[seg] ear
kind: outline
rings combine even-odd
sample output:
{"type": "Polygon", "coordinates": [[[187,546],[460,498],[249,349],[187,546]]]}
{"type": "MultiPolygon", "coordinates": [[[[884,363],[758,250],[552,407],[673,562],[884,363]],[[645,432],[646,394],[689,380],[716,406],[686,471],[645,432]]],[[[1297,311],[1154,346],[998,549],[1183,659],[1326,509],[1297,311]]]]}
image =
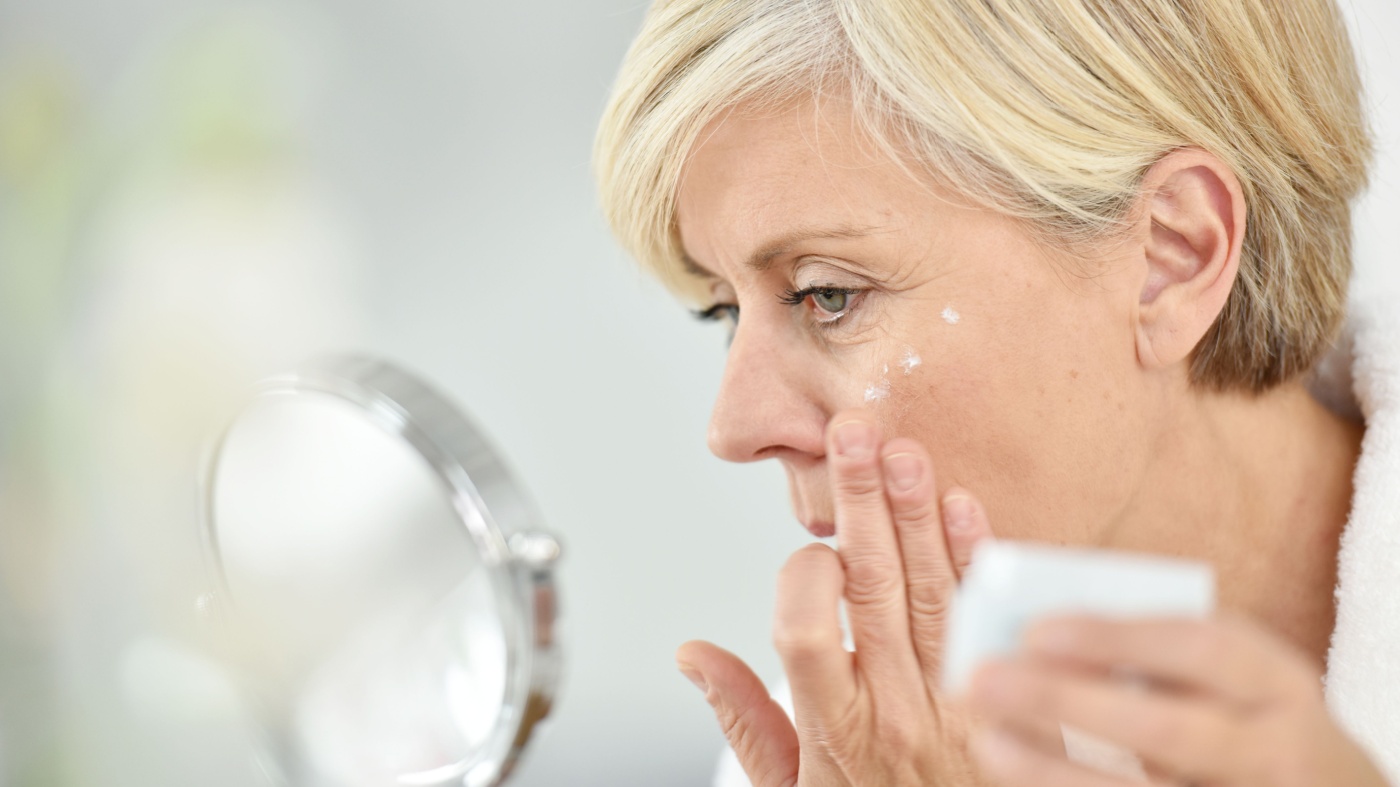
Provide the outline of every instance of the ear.
{"type": "Polygon", "coordinates": [[[1186,361],[1222,311],[1236,279],[1246,224],[1246,208],[1239,180],[1220,159],[1200,149],[1188,148],[1171,152],[1150,168],[1143,181],[1139,217],[1145,225],[1143,252],[1147,272],[1140,293],[1136,327],[1137,355],[1144,368],[1166,368],[1186,361]]]}

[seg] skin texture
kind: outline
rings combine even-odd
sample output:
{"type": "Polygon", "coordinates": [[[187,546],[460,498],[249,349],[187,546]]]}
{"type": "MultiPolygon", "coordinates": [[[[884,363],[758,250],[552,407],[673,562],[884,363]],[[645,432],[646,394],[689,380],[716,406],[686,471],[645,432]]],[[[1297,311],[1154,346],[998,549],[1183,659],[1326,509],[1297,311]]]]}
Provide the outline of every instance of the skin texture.
{"type": "MultiPolygon", "coordinates": [[[[1050,660],[1034,649],[981,673],[968,705],[935,692],[945,610],[972,545],[989,535],[1181,555],[1210,561],[1219,573],[1221,606],[1257,623],[1213,621],[1192,637],[1278,680],[1248,697],[1277,699],[1279,724],[1247,727],[1259,747],[1304,746],[1312,782],[1265,778],[1235,762],[1248,750],[1211,745],[1186,755],[1143,750],[1150,769],[1164,775],[1251,774],[1247,780],[1210,776],[1214,784],[1383,783],[1315,698],[1330,633],[1337,541],[1347,513],[1361,428],[1334,418],[1294,383],[1259,397],[1197,390],[1187,380],[1190,354],[1221,310],[1236,276],[1247,213],[1237,180],[1217,158],[1196,149],[1172,151],[1149,170],[1123,234],[1075,256],[1041,243],[1016,221],[959,200],[952,192],[911,177],[860,134],[839,97],[759,112],[740,107],[706,128],[682,178],[677,219],[682,245],[719,303],[740,311],[708,438],[713,452],[730,461],[780,460],[788,473],[796,516],[818,534],[835,529],[841,552],[816,545],[795,553],[780,576],[774,640],[794,689],[795,727],[741,660],[708,643],[687,643],[677,655],[682,671],[704,689],[749,776],[759,785],[878,784],[1035,784],[1045,758],[1067,768],[1054,719],[1077,718],[1115,684],[1094,654],[1117,634],[1101,628],[1076,651],[1050,660]],[[1013,680],[1038,681],[1049,700],[1030,708],[994,701],[1013,680]],[[836,606],[845,599],[857,653],[842,650],[836,606]],[[913,463],[914,486],[897,488],[895,467],[913,463]],[[847,428],[865,434],[864,448],[840,449],[847,428]],[[790,305],[781,296],[812,287],[828,289],[790,305]],[[922,362],[906,374],[898,363],[912,351],[922,362]],[[961,315],[954,325],[941,316],[947,307],[961,315]],[[1298,729],[1321,733],[1301,743],[1298,729]]],[[[1114,698],[1178,695],[1208,678],[1186,649],[1117,650],[1112,665],[1182,678],[1114,698]],[[1180,664],[1149,663],[1166,652],[1187,660],[1180,664]]],[[[1254,720],[1226,686],[1216,716],[1254,720]]],[[[1082,727],[1113,741],[1120,729],[1091,718],[1082,727]]]]}

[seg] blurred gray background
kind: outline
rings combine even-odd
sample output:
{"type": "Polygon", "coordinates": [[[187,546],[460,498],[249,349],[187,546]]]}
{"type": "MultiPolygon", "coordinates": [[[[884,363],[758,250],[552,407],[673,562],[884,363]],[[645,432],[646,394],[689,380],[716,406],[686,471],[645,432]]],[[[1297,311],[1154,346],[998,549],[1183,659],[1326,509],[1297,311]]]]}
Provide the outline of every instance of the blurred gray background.
{"type": "MultiPolygon", "coordinates": [[[[399,360],[460,401],[501,445],[568,548],[561,571],[569,664],[558,709],[514,785],[707,785],[722,742],[707,705],[673,667],[673,649],[688,638],[707,638],[737,651],[767,678],[779,674],[767,635],[775,571],[807,538],[789,513],[779,466],[728,467],[705,451],[704,429],[725,356],[721,329],[697,324],[615,248],[599,215],[588,165],[593,130],[615,71],[645,9],[637,0],[542,0],[530,4],[443,0],[126,0],[0,1],[0,622],[0,785],[237,783],[238,763],[221,762],[216,689],[201,703],[167,688],[208,684],[199,661],[181,646],[203,578],[194,533],[194,465],[209,433],[242,385],[322,351],[365,350],[399,360]]],[[[1380,151],[1374,186],[1357,218],[1362,287],[1393,274],[1400,258],[1400,5],[1391,0],[1344,0],[1365,66],[1380,151]]]]}

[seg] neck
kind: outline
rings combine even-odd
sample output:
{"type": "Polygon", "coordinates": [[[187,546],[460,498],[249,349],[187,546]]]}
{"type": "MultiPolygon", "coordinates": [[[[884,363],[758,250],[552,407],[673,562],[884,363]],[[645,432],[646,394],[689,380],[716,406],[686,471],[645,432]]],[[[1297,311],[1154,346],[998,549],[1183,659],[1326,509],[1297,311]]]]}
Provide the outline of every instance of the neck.
{"type": "Polygon", "coordinates": [[[1106,546],[1206,560],[1216,568],[1219,607],[1245,613],[1291,641],[1323,668],[1335,619],[1333,598],[1339,540],[1350,511],[1353,469],[1360,450],[1362,426],[1341,419],[1313,400],[1300,382],[1260,395],[1193,393],[1154,446],[1153,459],[1136,494],[1101,539],[1106,546]]]}

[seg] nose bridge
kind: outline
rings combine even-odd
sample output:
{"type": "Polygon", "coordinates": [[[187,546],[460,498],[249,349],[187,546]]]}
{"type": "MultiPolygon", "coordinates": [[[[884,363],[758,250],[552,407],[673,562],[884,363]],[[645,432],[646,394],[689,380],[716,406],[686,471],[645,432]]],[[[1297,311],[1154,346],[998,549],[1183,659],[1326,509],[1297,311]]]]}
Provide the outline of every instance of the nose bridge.
{"type": "Polygon", "coordinates": [[[765,328],[750,322],[736,329],[728,354],[720,387],[711,416],[708,438],[710,450],[717,456],[728,461],[746,462],[770,457],[771,449],[784,448],[814,454],[821,453],[823,422],[820,405],[809,393],[811,380],[803,375],[796,358],[785,354],[765,328]]]}

